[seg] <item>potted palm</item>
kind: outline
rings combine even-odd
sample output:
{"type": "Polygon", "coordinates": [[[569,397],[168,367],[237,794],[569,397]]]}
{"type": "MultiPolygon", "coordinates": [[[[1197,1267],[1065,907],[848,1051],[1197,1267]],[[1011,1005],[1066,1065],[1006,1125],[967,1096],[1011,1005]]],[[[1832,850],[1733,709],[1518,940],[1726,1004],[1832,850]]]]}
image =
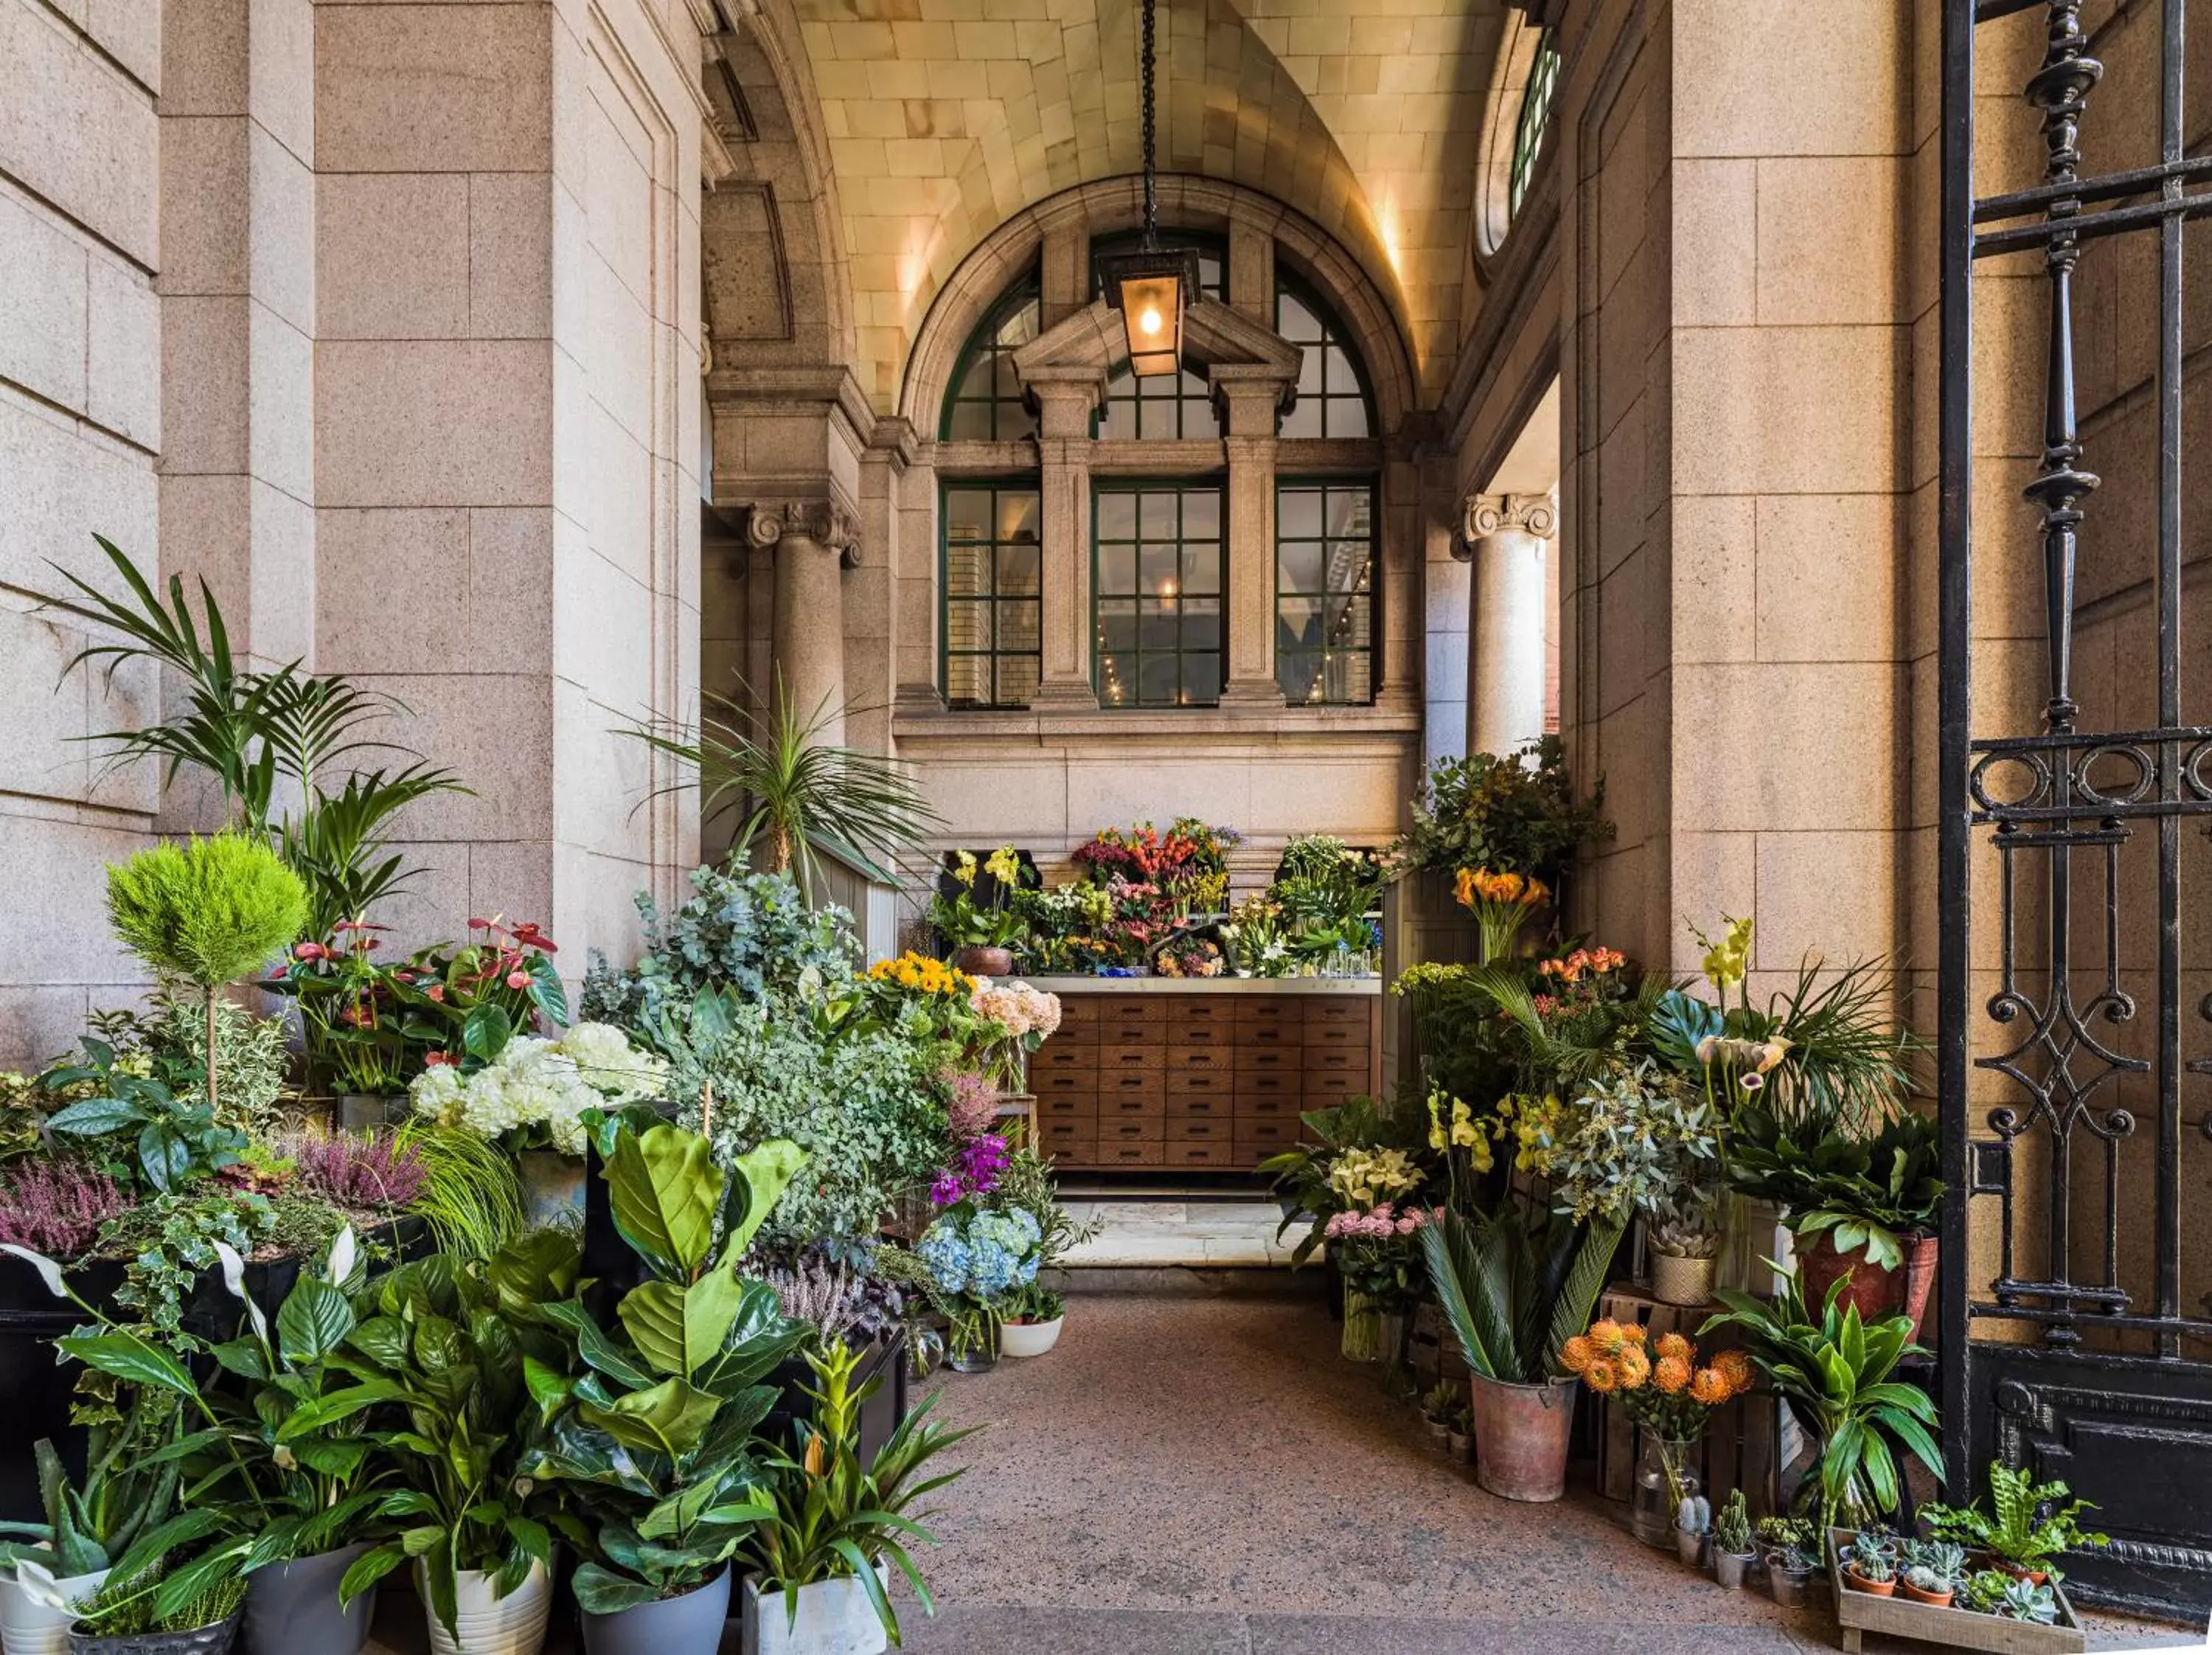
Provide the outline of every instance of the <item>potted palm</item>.
{"type": "Polygon", "coordinates": [[[729,1612],[729,1562],[760,1515],[748,1492],[765,1474],[755,1457],[753,1433],[778,1398],[776,1387],[761,1383],[807,1336],[806,1325],[787,1320],[772,1286],[739,1275],[735,1266],[804,1157],[787,1141],[775,1141],[738,1158],[726,1175],[704,1137],[662,1123],[639,1131],[618,1121],[606,1135],[604,1173],[615,1229],[647,1269],[647,1279],[623,1294],[605,1325],[580,1303],[556,1307],[555,1317],[576,1341],[584,1362],[571,1376],[533,1375],[533,1396],[545,1424],[524,1465],[528,1476],[560,1482],[589,1533],[574,1582],[589,1655],[714,1655],[729,1612]]]}
{"type": "Polygon", "coordinates": [[[819,1387],[806,1391],[814,1404],[811,1419],[794,1425],[792,1456],[775,1456],[757,1494],[758,1526],[747,1545],[753,1572],[745,1579],[743,1605],[746,1649],[755,1655],[878,1655],[900,1633],[884,1579],[893,1567],[905,1578],[926,1612],[933,1614],[933,1600],[907,1548],[915,1540],[933,1543],[917,1502],[961,1474],[922,1475],[930,1460],[972,1433],[973,1428],[947,1430],[927,1419],[934,1395],[905,1419],[872,1459],[863,1464],[857,1436],[860,1410],[880,1379],[853,1384],[861,1354],[833,1339],[824,1351],[806,1354],[819,1387]]]}
{"type": "Polygon", "coordinates": [[[372,1422],[368,1439],[396,1463],[400,1487],[381,1506],[398,1530],[357,1558],[340,1581],[340,1600],[349,1602],[404,1563],[413,1562],[428,1616],[429,1643],[435,1655],[535,1655],[544,1640],[550,1603],[553,1537],[548,1528],[550,1502],[522,1473],[532,1417],[532,1389],[567,1374],[572,1348],[554,1313],[574,1292],[580,1266],[576,1239],[560,1230],[532,1231],[483,1262],[439,1255],[403,1264],[371,1281],[355,1299],[358,1322],[345,1341],[348,1366],[358,1381],[295,1415],[286,1428],[296,1433],[340,1426],[369,1408],[395,1413],[397,1428],[372,1422]]]}

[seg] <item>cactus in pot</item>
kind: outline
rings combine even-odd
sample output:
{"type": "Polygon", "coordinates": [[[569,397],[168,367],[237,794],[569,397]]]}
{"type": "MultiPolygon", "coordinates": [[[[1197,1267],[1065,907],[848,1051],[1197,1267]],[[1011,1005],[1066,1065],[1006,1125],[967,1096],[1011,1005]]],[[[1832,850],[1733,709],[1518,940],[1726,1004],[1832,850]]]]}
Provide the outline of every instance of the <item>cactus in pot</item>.
{"type": "Polygon", "coordinates": [[[1678,1553],[1685,1563],[1693,1567],[1704,1567],[1705,1549],[1711,1524],[1711,1503],[1705,1496],[1685,1495],[1677,1504],[1675,1526],[1678,1553]]]}
{"type": "Polygon", "coordinates": [[[1752,1528],[1744,1495],[1741,1488],[1733,1491],[1713,1522],[1712,1561],[1716,1577],[1722,1586],[1733,1590],[1742,1586],[1747,1571],[1755,1555],[1752,1528]]]}

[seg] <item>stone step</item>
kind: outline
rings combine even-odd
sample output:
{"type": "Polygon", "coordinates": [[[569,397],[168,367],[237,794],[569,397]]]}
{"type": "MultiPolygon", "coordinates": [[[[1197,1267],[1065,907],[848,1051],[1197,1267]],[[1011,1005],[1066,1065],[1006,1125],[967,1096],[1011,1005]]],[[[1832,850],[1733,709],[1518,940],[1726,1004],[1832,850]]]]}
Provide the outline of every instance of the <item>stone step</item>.
{"type": "Polygon", "coordinates": [[[1076,1266],[1047,1273],[1045,1284],[1065,1295],[1109,1294],[1286,1299],[1327,1298],[1328,1273],[1314,1267],[1295,1271],[1279,1265],[1223,1266],[1199,1264],[1098,1265],[1076,1266]]]}

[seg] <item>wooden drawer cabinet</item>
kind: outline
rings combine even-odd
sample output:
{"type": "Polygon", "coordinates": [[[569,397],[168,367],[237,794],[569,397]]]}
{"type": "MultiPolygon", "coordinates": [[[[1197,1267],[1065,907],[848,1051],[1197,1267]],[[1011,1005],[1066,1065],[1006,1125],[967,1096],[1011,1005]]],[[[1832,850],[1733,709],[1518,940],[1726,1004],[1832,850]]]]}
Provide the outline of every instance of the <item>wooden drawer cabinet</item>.
{"type": "Polygon", "coordinates": [[[1097,1130],[1094,1121],[1068,1122],[1048,1118],[1039,1124],[1039,1142],[1044,1153],[1060,1162],[1078,1165],[1088,1164],[1095,1159],[1097,1145],[1097,1130]]]}
{"type": "Polygon", "coordinates": [[[1097,1073],[1103,1077],[1130,1073],[1159,1073],[1166,1068],[1168,1052],[1158,1044],[1101,1044],[1097,1051],[1097,1073]]]}
{"type": "Polygon", "coordinates": [[[1103,998],[1097,1003],[1094,1017],[1099,1044],[1140,1041],[1156,1038],[1163,1023],[1162,1011],[1154,995],[1125,995],[1103,998]]]}
{"type": "Polygon", "coordinates": [[[1030,1058],[1029,1071],[1032,1080],[1059,1074],[1093,1076],[1097,1073],[1099,1053],[1094,1046],[1065,1044],[1056,1036],[1048,1038],[1030,1058]]]}
{"type": "Polygon", "coordinates": [[[1176,1140],[1164,1144],[1164,1159],[1167,1166],[1234,1169],[1240,1164],[1235,1144],[1225,1136],[1215,1141],[1176,1140]]]}
{"type": "Polygon", "coordinates": [[[1165,1100],[1164,1113],[1171,1135],[1176,1130],[1176,1122],[1228,1122],[1236,1112],[1232,1098],[1225,1095],[1214,1097],[1171,1096],[1165,1100]]]}

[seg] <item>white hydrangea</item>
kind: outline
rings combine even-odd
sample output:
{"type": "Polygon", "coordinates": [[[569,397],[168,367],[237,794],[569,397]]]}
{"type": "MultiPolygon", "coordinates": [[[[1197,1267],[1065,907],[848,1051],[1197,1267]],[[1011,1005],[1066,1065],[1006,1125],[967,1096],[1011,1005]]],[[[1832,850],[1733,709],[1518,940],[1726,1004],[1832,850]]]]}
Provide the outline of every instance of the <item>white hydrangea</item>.
{"type": "Polygon", "coordinates": [[[428,1068],[410,1087],[415,1112],[492,1139],[515,1134],[535,1139],[538,1127],[551,1147],[564,1155],[582,1156],[587,1136],[580,1117],[585,1110],[655,1094],[666,1068],[661,1061],[634,1050],[620,1031],[606,1024],[579,1024],[557,1042],[534,1036],[515,1036],[493,1062],[465,1077],[450,1064],[428,1068]]]}
{"type": "Polygon", "coordinates": [[[558,1042],[555,1049],[574,1063],[586,1081],[611,1102],[625,1103],[659,1095],[668,1071],[665,1061],[635,1048],[620,1029],[605,1023],[586,1021],[573,1025],[558,1042]]]}

